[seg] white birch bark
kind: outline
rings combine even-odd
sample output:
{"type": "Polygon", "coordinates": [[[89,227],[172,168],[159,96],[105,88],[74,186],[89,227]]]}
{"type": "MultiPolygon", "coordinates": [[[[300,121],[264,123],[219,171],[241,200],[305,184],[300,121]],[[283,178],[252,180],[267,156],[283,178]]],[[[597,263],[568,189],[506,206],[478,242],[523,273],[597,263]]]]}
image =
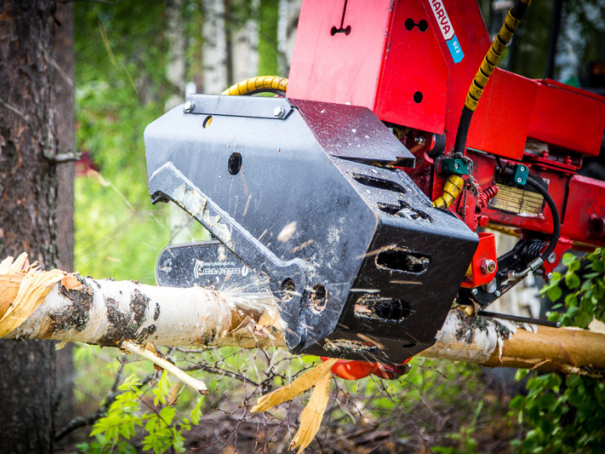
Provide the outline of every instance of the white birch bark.
{"type": "MultiPolygon", "coordinates": [[[[149,286],[130,281],[95,280],[88,278],[80,278],[83,288],[67,290],[58,282],[41,304],[24,323],[5,337],[16,339],[52,339],[83,342],[107,346],[117,346],[126,340],[133,340],[141,344],[174,345],[233,346],[247,348],[284,347],[283,324],[278,314],[276,302],[270,294],[236,295],[195,288],[185,289],[149,286]]],[[[459,310],[452,310],[438,336],[435,345],[419,354],[423,356],[471,362],[494,367],[500,366],[534,368],[541,370],[583,374],[602,379],[605,369],[605,335],[584,330],[558,329],[495,321],[482,317],[471,317],[459,310]]]]}
{"type": "MultiPolygon", "coordinates": [[[[258,22],[251,17],[242,28],[233,33],[232,54],[232,60],[234,83],[239,82],[258,75],[258,22]]],[[[259,1],[252,1],[252,8],[257,10],[259,6],[259,1]]]]}
{"type": "Polygon", "coordinates": [[[183,0],[169,0],[166,5],[167,23],[168,55],[168,62],[166,68],[166,75],[168,80],[174,87],[178,89],[178,93],[171,96],[165,104],[165,111],[170,110],[184,101],[185,87],[185,74],[186,70],[185,59],[186,38],[181,14],[183,5],[183,0]]]}
{"type": "Polygon", "coordinates": [[[227,78],[226,57],[227,53],[226,34],[224,16],[224,6],[223,1],[213,0],[201,0],[204,14],[203,21],[203,37],[204,41],[203,54],[203,92],[206,94],[219,94],[227,88],[227,78]]]}

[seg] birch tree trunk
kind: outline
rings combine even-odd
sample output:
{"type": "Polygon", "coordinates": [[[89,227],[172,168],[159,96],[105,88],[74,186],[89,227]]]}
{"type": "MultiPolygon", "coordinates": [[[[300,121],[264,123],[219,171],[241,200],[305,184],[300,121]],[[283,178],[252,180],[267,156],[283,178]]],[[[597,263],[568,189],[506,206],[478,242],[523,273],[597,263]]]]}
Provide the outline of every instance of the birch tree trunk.
{"type": "Polygon", "coordinates": [[[225,15],[224,4],[222,0],[201,0],[203,8],[203,36],[204,40],[203,55],[203,83],[202,92],[208,94],[219,94],[227,88],[228,82],[227,75],[226,50],[227,46],[224,16],[225,15]]]}
{"type": "MultiPolygon", "coordinates": [[[[15,339],[52,339],[84,342],[105,346],[120,346],[123,341],[132,340],[140,344],[173,345],[234,346],[244,348],[264,348],[272,346],[284,347],[283,326],[277,310],[277,303],[270,294],[237,295],[196,288],[183,289],[142,285],[135,282],[119,282],[78,277],[77,282],[73,277],[67,287],[60,283],[55,284],[39,306],[23,324],[6,336],[15,339]]],[[[584,330],[570,329],[557,329],[495,321],[484,317],[470,316],[461,310],[453,310],[449,315],[433,346],[419,355],[471,362],[491,367],[507,366],[586,375],[601,379],[605,370],[605,335],[584,330]]],[[[34,278],[29,275],[20,283],[3,279],[5,294],[15,294],[14,288],[21,286],[19,296],[34,278]],[[14,291],[7,291],[12,286],[14,291]]],[[[24,302],[17,296],[12,308],[24,302]]],[[[0,336],[6,317],[0,319],[0,336]]]]}

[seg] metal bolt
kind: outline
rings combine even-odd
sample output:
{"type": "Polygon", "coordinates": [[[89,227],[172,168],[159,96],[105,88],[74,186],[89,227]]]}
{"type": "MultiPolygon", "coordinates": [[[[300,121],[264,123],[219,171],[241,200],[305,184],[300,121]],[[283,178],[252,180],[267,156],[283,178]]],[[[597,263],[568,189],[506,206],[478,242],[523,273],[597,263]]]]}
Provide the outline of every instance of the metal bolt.
{"type": "Polygon", "coordinates": [[[552,252],[548,258],[548,262],[550,263],[554,263],[555,262],[557,257],[555,253],[553,251],[553,254],[552,252]]]}
{"type": "Polygon", "coordinates": [[[517,183],[521,184],[523,181],[524,180],[520,177],[518,178],[517,179],[517,183]]]}
{"type": "Polygon", "coordinates": [[[414,141],[416,144],[423,145],[427,142],[426,141],[425,137],[421,136],[416,136],[415,138],[414,136],[414,141]]]}
{"type": "Polygon", "coordinates": [[[520,169],[523,173],[526,169],[525,168],[525,166],[520,166],[520,169]]]}
{"type": "Polygon", "coordinates": [[[496,298],[497,297],[500,297],[501,295],[501,291],[497,290],[495,293],[496,298]]]}
{"type": "Polygon", "coordinates": [[[495,271],[497,266],[495,261],[490,259],[485,259],[487,260],[483,260],[480,267],[481,271],[485,274],[489,274],[494,272],[495,271]]]}
{"type": "Polygon", "coordinates": [[[285,114],[285,110],[283,107],[279,106],[275,108],[273,112],[274,117],[278,118],[282,118],[285,114]]]}
{"type": "Polygon", "coordinates": [[[547,277],[548,280],[551,280],[553,276],[553,273],[548,273],[546,277],[547,277]]]}
{"type": "Polygon", "coordinates": [[[478,290],[479,289],[475,288],[471,291],[472,295],[476,296],[478,294],[478,290]]]}
{"type": "Polygon", "coordinates": [[[193,110],[195,106],[194,102],[190,101],[187,101],[184,105],[184,110],[185,112],[189,112],[193,111],[193,110]]]}
{"type": "Polygon", "coordinates": [[[454,167],[456,169],[460,168],[459,167],[459,164],[455,164],[454,167]]]}

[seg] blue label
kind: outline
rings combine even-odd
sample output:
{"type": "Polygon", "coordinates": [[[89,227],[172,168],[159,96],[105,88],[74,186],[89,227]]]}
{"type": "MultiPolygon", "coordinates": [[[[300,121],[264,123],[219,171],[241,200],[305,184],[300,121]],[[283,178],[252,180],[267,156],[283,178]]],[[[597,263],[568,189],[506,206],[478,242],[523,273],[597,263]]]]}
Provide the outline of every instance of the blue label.
{"type": "Polygon", "coordinates": [[[459,42],[456,36],[454,34],[453,38],[448,41],[446,41],[447,44],[453,59],[454,63],[458,63],[462,61],[464,57],[464,54],[462,50],[459,42]]]}

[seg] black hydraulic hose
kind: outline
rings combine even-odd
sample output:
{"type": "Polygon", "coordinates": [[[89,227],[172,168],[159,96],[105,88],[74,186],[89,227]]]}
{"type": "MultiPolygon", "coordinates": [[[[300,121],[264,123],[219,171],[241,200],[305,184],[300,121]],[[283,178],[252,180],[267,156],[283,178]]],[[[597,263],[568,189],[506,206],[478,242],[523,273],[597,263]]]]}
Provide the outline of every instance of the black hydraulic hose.
{"type": "Polygon", "coordinates": [[[459,124],[457,131],[454,149],[454,153],[460,153],[464,154],[466,147],[466,143],[471,122],[473,114],[473,111],[471,110],[465,105],[462,112],[459,124]]]}
{"type": "Polygon", "coordinates": [[[541,256],[542,260],[546,262],[556,247],[560,234],[560,216],[556,205],[548,191],[539,181],[533,177],[528,175],[527,179],[527,183],[543,196],[550,209],[553,221],[553,231],[551,240],[548,247],[541,256]]]}

